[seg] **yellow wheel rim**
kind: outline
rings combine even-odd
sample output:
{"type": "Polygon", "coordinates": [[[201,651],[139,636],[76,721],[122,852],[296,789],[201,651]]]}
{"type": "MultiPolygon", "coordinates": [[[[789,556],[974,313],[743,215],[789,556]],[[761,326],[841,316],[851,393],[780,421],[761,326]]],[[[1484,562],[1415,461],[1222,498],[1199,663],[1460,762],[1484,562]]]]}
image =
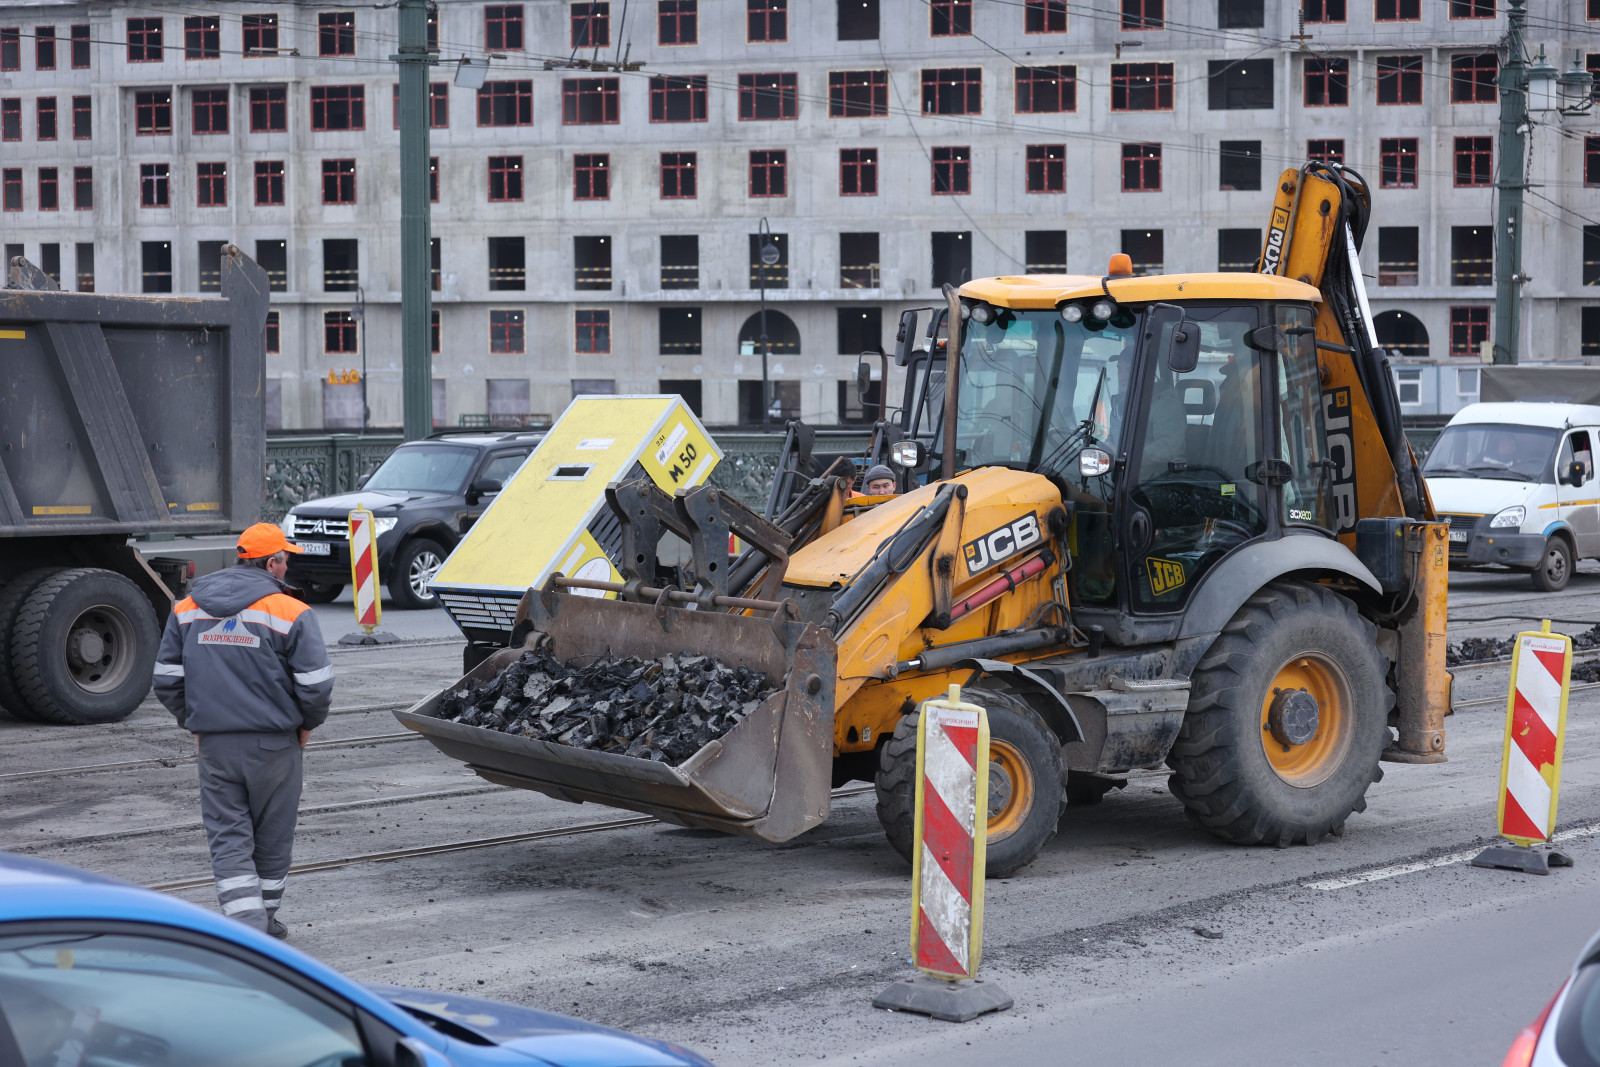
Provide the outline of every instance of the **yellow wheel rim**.
{"type": "Polygon", "coordinates": [[[1354,714],[1350,685],[1342,669],[1331,660],[1319,654],[1309,653],[1292,658],[1279,669],[1263,698],[1260,719],[1260,736],[1268,761],[1279,777],[1293,786],[1307,788],[1319,785],[1334,774],[1351,745],[1354,714]],[[1317,722],[1314,734],[1303,743],[1293,744],[1274,734],[1270,714],[1279,694],[1295,690],[1303,691],[1317,702],[1317,722]]]}
{"type": "Polygon", "coordinates": [[[1032,806],[1035,790],[1035,780],[1031,769],[1019,750],[1006,741],[991,738],[989,774],[987,841],[991,843],[1007,838],[1020,828],[1032,806]]]}

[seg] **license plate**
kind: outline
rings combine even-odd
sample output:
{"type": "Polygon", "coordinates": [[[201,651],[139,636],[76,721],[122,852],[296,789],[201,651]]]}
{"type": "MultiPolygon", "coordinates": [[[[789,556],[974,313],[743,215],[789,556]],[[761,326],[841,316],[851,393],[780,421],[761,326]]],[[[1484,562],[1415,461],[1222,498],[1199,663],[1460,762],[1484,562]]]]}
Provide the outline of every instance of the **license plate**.
{"type": "Polygon", "coordinates": [[[1470,537],[1470,531],[1461,531],[1453,530],[1449,532],[1449,540],[1452,542],[1467,542],[1470,537]]]}
{"type": "Polygon", "coordinates": [[[307,555],[327,556],[331,555],[332,544],[325,542],[297,542],[296,547],[300,548],[307,555]]]}

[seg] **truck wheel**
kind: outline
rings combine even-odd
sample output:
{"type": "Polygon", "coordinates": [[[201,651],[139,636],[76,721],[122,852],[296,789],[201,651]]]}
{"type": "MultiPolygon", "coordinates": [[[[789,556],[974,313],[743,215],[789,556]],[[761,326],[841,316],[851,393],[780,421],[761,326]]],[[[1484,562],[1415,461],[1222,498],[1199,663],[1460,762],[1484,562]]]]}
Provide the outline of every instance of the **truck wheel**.
{"type": "Polygon", "coordinates": [[[1564,589],[1569,582],[1574,568],[1573,551],[1566,539],[1559,535],[1552,535],[1547,541],[1542,560],[1534,569],[1531,576],[1533,588],[1542,592],[1555,592],[1564,589]]]}
{"type": "Polygon", "coordinates": [[[442,565],[446,552],[437,542],[424,538],[418,538],[403,544],[394,557],[387,586],[391,599],[397,607],[410,610],[438,607],[438,597],[429,591],[428,586],[442,565]]]}
{"type": "Polygon", "coordinates": [[[345,588],[344,584],[329,584],[306,582],[301,585],[301,590],[305,595],[305,601],[310,604],[324,604],[334,602],[345,588]]]}
{"type": "MultiPolygon", "coordinates": [[[[1010,692],[984,687],[965,690],[965,699],[987,708],[990,733],[989,799],[986,874],[991,877],[1006,877],[1033,861],[1054,835],[1065,804],[1060,741],[1036,711],[1010,692]]],[[[916,741],[919,713],[914,711],[901,718],[892,737],[880,750],[879,770],[875,780],[878,818],[890,843],[908,862],[912,856],[916,782],[916,741]]]]}
{"type": "Polygon", "coordinates": [[[42,721],[31,712],[16,685],[10,663],[10,640],[18,615],[25,600],[41,582],[64,569],[57,567],[41,567],[26,571],[13,578],[0,589],[0,707],[17,718],[26,721],[42,721]]]}
{"type": "Polygon", "coordinates": [[[28,711],[40,720],[64,724],[86,724],[118,721],[132,712],[149,691],[160,632],[148,600],[132,581],[114,572],[96,568],[78,568],[60,571],[39,584],[24,601],[12,631],[9,654],[14,681],[28,711]]]}
{"type": "Polygon", "coordinates": [[[1328,833],[1341,834],[1348,815],[1365,810],[1366,788],[1383,777],[1378,758],[1388,738],[1387,717],[1394,698],[1386,682],[1388,659],[1377,649],[1374,626],[1359,616],[1352,602],[1320,586],[1283,582],[1263,588],[1238,611],[1192,675],[1190,706],[1167,761],[1172,770],[1168,785],[1194,820],[1218,837],[1235,843],[1312,844],[1328,833]]]}

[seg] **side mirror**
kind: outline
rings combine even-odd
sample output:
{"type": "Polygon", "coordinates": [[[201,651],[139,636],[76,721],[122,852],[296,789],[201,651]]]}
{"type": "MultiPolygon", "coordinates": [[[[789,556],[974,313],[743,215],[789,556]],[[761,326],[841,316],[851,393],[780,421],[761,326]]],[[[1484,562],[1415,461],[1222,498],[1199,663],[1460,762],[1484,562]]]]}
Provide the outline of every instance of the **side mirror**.
{"type": "Polygon", "coordinates": [[[503,484],[499,479],[489,478],[481,478],[472,483],[469,489],[469,494],[475,500],[483,496],[496,494],[502,490],[503,484]]]}
{"type": "Polygon", "coordinates": [[[359,489],[363,488],[371,478],[371,472],[368,472],[359,476],[356,482],[356,488],[359,489]]]}
{"type": "Polygon", "coordinates": [[[890,461],[899,467],[909,470],[914,470],[922,467],[926,459],[926,449],[922,442],[915,440],[901,440],[892,446],[890,452],[890,461]]]}
{"type": "Polygon", "coordinates": [[[1586,466],[1582,461],[1573,461],[1568,467],[1563,478],[1564,483],[1574,487],[1581,487],[1586,481],[1588,474],[1586,466]]]}
{"type": "Polygon", "coordinates": [[[1198,325],[1184,318],[1175,326],[1171,335],[1167,352],[1167,364],[1174,373],[1188,373],[1194,371],[1198,365],[1199,349],[1199,329],[1198,325]]]}
{"type": "Polygon", "coordinates": [[[871,367],[866,358],[878,354],[873,352],[862,352],[862,360],[856,368],[856,378],[857,400],[864,403],[870,390],[871,380],[871,367]]]}
{"type": "Polygon", "coordinates": [[[1246,335],[1246,343],[1251,347],[1260,351],[1271,352],[1280,351],[1288,346],[1288,336],[1282,328],[1276,325],[1269,324],[1250,330],[1246,335]]]}

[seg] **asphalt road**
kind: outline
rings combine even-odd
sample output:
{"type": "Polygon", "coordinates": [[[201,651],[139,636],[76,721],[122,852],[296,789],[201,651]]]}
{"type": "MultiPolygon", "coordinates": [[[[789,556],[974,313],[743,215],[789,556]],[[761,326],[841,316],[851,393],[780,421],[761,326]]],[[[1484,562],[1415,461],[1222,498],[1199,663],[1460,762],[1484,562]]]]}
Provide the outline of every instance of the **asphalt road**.
{"type": "MultiPolygon", "coordinates": [[[[1033,866],[988,886],[984,974],[1016,997],[1014,1010],[960,1026],[871,1009],[872,995],[907,972],[908,870],[882,841],[870,793],[837,800],[827,824],[795,841],[775,846],[648,823],[602,828],[627,814],[491,786],[402,731],[390,713],[458,676],[460,645],[443,613],[391,613],[385,621],[417,624],[413,641],[374,649],[334,649],[337,709],[309,754],[296,863],[353,861],[291,878],[284,913],[296,945],[364,980],[454,989],[552,1008],[688,1043],[723,1063],[1050,1063],[1497,1064],[1513,1036],[1548,1000],[1584,938],[1600,925],[1600,776],[1600,688],[1573,693],[1560,821],[1578,866],[1544,878],[1470,868],[1461,858],[1492,838],[1506,667],[1459,670],[1444,766],[1390,766],[1342,837],[1286,850],[1229,847],[1190,827],[1159,774],[1138,778],[1097,806],[1068,809],[1057,838],[1033,866]],[[372,863],[359,856],[532,832],[546,837],[372,863]]],[[[153,885],[207,878],[189,741],[152,700],[125,722],[100,728],[51,728],[0,721],[0,845],[153,885]]],[[[1506,636],[1518,623],[1465,621],[1505,613],[1600,621],[1600,574],[1585,569],[1563,595],[1535,597],[1521,576],[1455,575],[1451,636],[1506,636]]],[[[348,606],[317,608],[331,640],[348,606]]],[[[214,907],[205,887],[178,895],[214,907]]]]}

